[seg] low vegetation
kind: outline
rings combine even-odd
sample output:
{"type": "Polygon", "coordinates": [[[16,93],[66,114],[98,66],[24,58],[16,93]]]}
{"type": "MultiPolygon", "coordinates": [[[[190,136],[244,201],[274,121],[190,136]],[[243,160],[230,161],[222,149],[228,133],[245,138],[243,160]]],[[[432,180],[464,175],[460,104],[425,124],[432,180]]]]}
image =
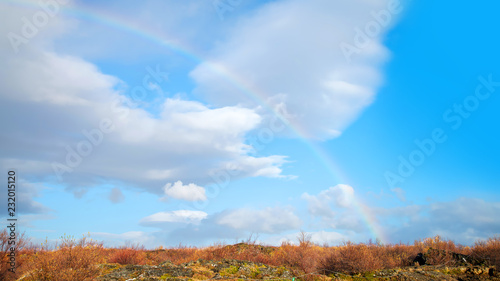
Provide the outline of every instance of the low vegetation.
{"type": "Polygon", "coordinates": [[[78,239],[64,235],[56,245],[43,244],[39,245],[30,244],[28,238],[22,235],[17,238],[16,273],[9,272],[9,238],[6,231],[1,231],[0,236],[0,252],[2,259],[0,266],[0,280],[122,280],[118,277],[107,279],[101,276],[119,276],[118,272],[127,270],[139,276],[140,270],[149,270],[152,275],[158,274],[157,281],[182,276],[178,271],[189,272],[188,279],[195,280],[205,280],[213,278],[232,279],[256,279],[277,277],[289,280],[293,278],[304,280],[358,280],[379,274],[390,274],[406,268],[415,268],[414,259],[418,253],[425,253],[427,266],[439,266],[439,271],[443,274],[464,274],[475,270],[487,273],[484,268],[500,268],[500,237],[494,237],[484,241],[480,241],[471,246],[463,246],[439,237],[429,238],[409,244],[354,243],[346,242],[337,246],[319,245],[312,243],[305,232],[300,236],[298,245],[286,242],[277,247],[260,245],[252,241],[230,245],[219,244],[202,248],[180,246],[172,248],[160,248],[148,250],[139,245],[128,245],[118,248],[105,248],[102,244],[86,237],[78,239]]]}

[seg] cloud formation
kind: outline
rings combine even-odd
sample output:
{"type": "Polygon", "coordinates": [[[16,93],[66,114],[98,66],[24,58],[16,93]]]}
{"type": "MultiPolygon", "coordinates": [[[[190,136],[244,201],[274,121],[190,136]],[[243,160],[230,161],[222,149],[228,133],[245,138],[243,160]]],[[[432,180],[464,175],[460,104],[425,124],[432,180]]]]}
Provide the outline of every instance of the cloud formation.
{"type": "MultiPolygon", "coordinates": [[[[117,77],[105,74],[93,64],[81,58],[54,52],[48,47],[54,38],[65,31],[65,18],[54,18],[54,23],[36,36],[37,40],[30,41],[17,55],[13,56],[10,44],[4,37],[0,45],[0,57],[4,65],[0,71],[0,117],[12,121],[3,123],[1,135],[5,149],[0,151],[0,167],[23,167],[24,175],[31,181],[44,181],[63,184],[78,196],[85,194],[85,190],[107,181],[121,184],[123,188],[134,187],[159,195],[165,194],[163,188],[165,184],[179,181],[193,183],[198,187],[215,182],[213,175],[224,171],[229,164],[237,168],[239,173],[231,178],[260,176],[271,177],[281,177],[283,156],[254,157],[247,154],[252,148],[245,143],[245,136],[259,125],[263,118],[254,110],[235,105],[220,107],[210,107],[199,102],[173,98],[161,99],[158,115],[154,115],[141,107],[143,100],[156,93],[146,85],[127,85],[117,77]]],[[[160,65],[144,68],[144,81],[166,83],[160,65]]],[[[2,34],[13,28],[26,11],[21,9],[15,16],[8,15],[10,10],[0,12],[7,23],[0,28],[2,34]]],[[[188,194],[181,194],[178,186],[174,184],[166,194],[186,200],[188,194]]],[[[197,195],[187,200],[199,200],[205,198],[200,188],[195,188],[197,195]]],[[[193,190],[193,185],[186,188],[193,190]]]]}
{"type": "MultiPolygon", "coordinates": [[[[234,241],[247,237],[251,234],[258,234],[261,241],[275,245],[279,245],[284,241],[296,242],[303,224],[300,217],[305,214],[297,213],[290,208],[274,207],[275,208],[251,209],[245,208],[229,210],[211,214],[199,211],[181,210],[155,213],[142,219],[139,225],[159,228],[159,231],[149,232],[144,232],[148,239],[158,244],[171,245],[196,243],[198,245],[207,245],[219,241],[234,241]]],[[[480,199],[468,198],[460,198],[454,201],[417,205],[411,205],[389,208],[382,208],[370,206],[363,207],[378,220],[378,226],[385,234],[385,238],[394,241],[412,242],[416,240],[438,235],[465,244],[471,244],[480,239],[485,239],[493,236],[500,231],[500,220],[493,215],[500,211],[500,202],[486,202],[480,199]]],[[[323,217],[318,213],[322,223],[317,231],[308,231],[312,242],[322,244],[339,245],[342,241],[363,242],[376,238],[370,233],[360,215],[351,208],[337,208],[332,198],[331,207],[336,211],[334,216],[328,217],[323,217]]],[[[142,242],[139,238],[135,242],[142,242]]],[[[117,234],[108,234],[112,237],[117,234]]]]}
{"type": "Polygon", "coordinates": [[[326,190],[321,191],[318,195],[310,195],[306,192],[300,197],[308,202],[308,210],[310,214],[316,216],[333,217],[335,214],[332,207],[343,208],[348,208],[352,205],[354,198],[354,190],[351,186],[343,184],[339,184],[326,190]]]}
{"type": "MultiPolygon", "coordinates": [[[[47,215],[53,211],[52,209],[36,201],[34,198],[41,197],[42,190],[49,189],[41,183],[34,183],[28,182],[22,179],[19,180],[19,175],[16,186],[15,198],[16,202],[17,213],[24,215],[47,215]]],[[[0,192],[0,202],[7,202],[7,192],[0,192]]]]}
{"type": "Polygon", "coordinates": [[[436,202],[425,205],[419,205],[415,204],[402,207],[387,209],[373,209],[376,214],[382,218],[401,221],[400,227],[388,227],[386,231],[392,241],[412,241],[418,239],[440,235],[445,238],[453,240],[460,243],[470,244],[480,239],[484,239],[488,237],[492,237],[500,232],[500,217],[493,215],[500,213],[500,202],[488,202],[481,199],[471,198],[459,198],[455,200],[447,202],[436,202]]]}
{"type": "Polygon", "coordinates": [[[193,223],[196,224],[207,218],[208,214],[204,212],[200,211],[180,210],[168,212],[160,212],[141,219],[140,224],[150,226],[172,223],[178,223],[189,224],[193,223]]]}
{"type": "Polygon", "coordinates": [[[203,201],[207,200],[205,193],[205,189],[192,183],[185,185],[180,181],[178,181],[173,184],[169,183],[164,186],[164,190],[166,197],[163,197],[164,200],[171,198],[190,201],[203,201]]]}
{"type": "MultiPolygon", "coordinates": [[[[350,185],[340,184],[322,191],[317,195],[310,195],[307,193],[302,194],[301,198],[307,202],[308,212],[312,217],[320,218],[323,226],[339,230],[362,232],[366,230],[362,216],[356,208],[354,208],[354,200],[356,200],[354,190],[350,185]]],[[[358,202],[357,204],[362,204],[358,202]]]]}
{"type": "Polygon", "coordinates": [[[247,237],[251,234],[267,234],[276,235],[291,230],[296,230],[300,229],[302,222],[291,208],[273,207],[275,208],[253,209],[244,208],[240,209],[227,210],[209,215],[201,211],[181,210],[166,212],[160,212],[144,218],[139,221],[140,225],[158,228],[162,230],[150,234],[170,245],[175,245],[181,243],[195,243],[199,245],[207,245],[214,242],[228,239],[231,240],[236,240],[247,237]]]}
{"type": "Polygon", "coordinates": [[[366,39],[366,43],[356,56],[348,59],[340,47],[342,43],[352,43],[357,35],[356,28],[362,28],[374,20],[372,12],[387,9],[388,1],[381,0],[369,1],[360,0],[345,2],[322,0],[302,1],[291,0],[269,2],[257,11],[236,24],[230,35],[214,49],[208,61],[201,64],[190,73],[198,85],[196,92],[218,105],[242,104],[249,107],[256,107],[264,103],[276,109],[282,107],[289,113],[288,120],[292,125],[301,129],[305,137],[316,139],[327,139],[336,137],[373,101],[376,92],[382,81],[381,66],[387,57],[387,52],[381,41],[390,24],[382,26],[377,34],[366,39]],[[248,92],[240,91],[241,87],[246,88],[248,92]]]}
{"type": "Polygon", "coordinates": [[[260,233],[279,233],[287,230],[298,229],[302,225],[302,221],[297,217],[291,209],[287,208],[280,208],[278,207],[274,208],[266,208],[262,210],[242,209],[223,211],[216,219],[217,224],[227,226],[239,230],[243,230],[260,233]]]}

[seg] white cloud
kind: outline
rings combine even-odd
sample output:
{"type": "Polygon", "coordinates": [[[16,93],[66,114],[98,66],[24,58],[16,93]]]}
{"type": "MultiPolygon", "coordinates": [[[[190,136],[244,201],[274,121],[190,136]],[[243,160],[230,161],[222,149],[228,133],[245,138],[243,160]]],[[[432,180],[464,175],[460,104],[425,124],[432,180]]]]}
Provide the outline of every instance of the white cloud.
{"type": "Polygon", "coordinates": [[[333,206],[340,208],[348,208],[352,206],[354,199],[354,189],[350,186],[344,184],[340,184],[325,190],[321,191],[318,195],[309,195],[308,193],[304,193],[301,198],[308,202],[308,209],[310,214],[316,216],[333,217],[335,214],[333,210],[333,206]],[[335,205],[330,205],[333,203],[335,205]]]}
{"type": "Polygon", "coordinates": [[[200,211],[182,210],[175,210],[177,211],[165,212],[159,212],[144,218],[141,220],[141,224],[148,225],[152,224],[171,223],[198,223],[203,220],[207,218],[208,214],[204,212],[200,211]]]}
{"type": "Polygon", "coordinates": [[[164,192],[166,196],[162,199],[166,200],[169,198],[180,199],[178,200],[197,201],[203,201],[207,200],[205,193],[205,189],[202,187],[192,183],[185,185],[180,181],[178,181],[173,184],[169,183],[164,186],[164,192]]]}
{"type": "Polygon", "coordinates": [[[330,202],[329,198],[325,198],[320,195],[319,196],[309,195],[308,193],[305,193],[300,197],[308,202],[308,211],[311,215],[315,216],[332,217],[336,214],[335,213],[329,204],[330,202]]]}
{"type": "Polygon", "coordinates": [[[325,227],[341,230],[340,229],[359,232],[365,230],[365,226],[361,215],[354,206],[355,200],[354,190],[350,185],[340,184],[322,191],[317,195],[310,195],[306,192],[300,197],[308,203],[308,211],[311,216],[321,218],[322,224],[325,227]]]}
{"type": "Polygon", "coordinates": [[[337,205],[344,208],[350,207],[353,203],[354,197],[354,189],[350,186],[344,184],[340,184],[330,189],[330,192],[332,192],[333,197],[337,205]]]}
{"type": "Polygon", "coordinates": [[[218,105],[228,105],[240,103],[250,107],[256,106],[255,97],[245,95],[235,85],[247,87],[254,94],[274,107],[285,107],[290,116],[289,121],[293,125],[303,129],[307,138],[326,139],[336,137],[371,103],[379,86],[382,82],[380,67],[387,58],[387,52],[381,41],[386,31],[384,27],[361,52],[349,62],[339,46],[341,42],[353,43],[356,27],[362,28],[369,22],[373,20],[371,12],[387,8],[387,0],[366,1],[362,0],[343,2],[324,0],[315,0],[307,1],[289,0],[270,2],[262,6],[258,11],[243,19],[235,26],[227,40],[221,42],[213,52],[210,61],[201,64],[190,74],[198,84],[196,92],[218,105]],[[234,81],[228,83],[229,76],[234,81]]]}
{"type": "Polygon", "coordinates": [[[241,209],[226,211],[217,216],[216,220],[217,224],[226,226],[240,230],[245,230],[260,233],[277,233],[288,230],[300,228],[302,221],[295,215],[291,209],[275,207],[277,208],[268,208],[261,210],[241,209]]]}

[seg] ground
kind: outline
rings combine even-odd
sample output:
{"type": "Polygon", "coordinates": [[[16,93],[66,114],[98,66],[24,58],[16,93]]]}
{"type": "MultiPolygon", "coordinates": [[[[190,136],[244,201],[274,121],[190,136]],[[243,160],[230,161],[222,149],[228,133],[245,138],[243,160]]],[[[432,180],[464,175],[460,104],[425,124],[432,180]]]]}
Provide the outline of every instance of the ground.
{"type": "Polygon", "coordinates": [[[263,280],[303,280],[418,280],[426,281],[431,280],[500,280],[495,268],[483,266],[471,266],[449,267],[443,265],[439,266],[416,266],[371,272],[362,274],[350,275],[339,273],[331,273],[325,272],[302,275],[293,274],[291,270],[281,267],[274,267],[246,261],[230,260],[215,261],[199,260],[176,266],[168,261],[156,266],[146,266],[130,265],[122,266],[115,264],[100,265],[105,268],[104,273],[96,280],[105,281],[148,280],[208,280],[212,279],[225,280],[250,280],[254,279],[263,280]]]}

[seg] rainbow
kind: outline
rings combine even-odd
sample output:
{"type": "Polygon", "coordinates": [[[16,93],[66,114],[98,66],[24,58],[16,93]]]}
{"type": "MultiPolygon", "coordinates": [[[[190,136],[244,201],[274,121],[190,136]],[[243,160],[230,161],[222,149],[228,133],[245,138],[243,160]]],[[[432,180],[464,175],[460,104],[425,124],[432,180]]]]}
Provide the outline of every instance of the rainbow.
{"type": "MultiPolygon", "coordinates": [[[[92,10],[85,7],[76,7],[70,4],[60,8],[60,12],[64,15],[82,20],[100,24],[128,33],[166,48],[173,52],[194,62],[199,64],[204,63],[210,70],[224,78],[225,80],[252,100],[279,118],[285,121],[285,118],[270,105],[266,101],[267,94],[257,86],[239,76],[222,65],[211,62],[198,55],[194,49],[168,38],[163,34],[152,31],[152,29],[135,23],[131,23],[128,19],[103,11],[92,10]]],[[[298,126],[288,123],[289,129],[301,139],[304,144],[330,172],[333,181],[337,183],[349,184],[351,182],[345,175],[339,166],[335,163],[330,155],[320,146],[309,140],[305,131],[298,126]]],[[[363,219],[366,226],[370,232],[373,238],[387,244],[387,240],[375,217],[369,209],[360,200],[355,197],[353,204],[355,209],[363,219]]],[[[37,3],[26,0],[8,0],[5,2],[18,6],[38,11],[42,8],[37,3]]]]}

